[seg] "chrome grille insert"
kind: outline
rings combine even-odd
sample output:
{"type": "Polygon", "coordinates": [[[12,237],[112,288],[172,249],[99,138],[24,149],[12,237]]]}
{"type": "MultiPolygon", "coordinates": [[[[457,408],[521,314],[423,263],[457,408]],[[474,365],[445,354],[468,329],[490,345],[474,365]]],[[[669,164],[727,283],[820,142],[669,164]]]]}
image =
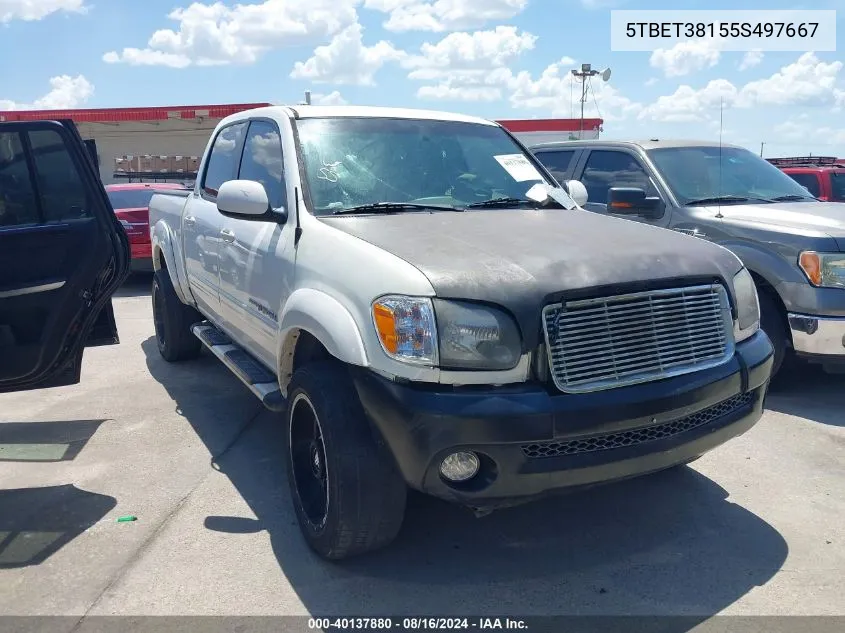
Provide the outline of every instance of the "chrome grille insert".
{"type": "Polygon", "coordinates": [[[727,292],[721,283],[671,289],[657,290],[553,304],[545,307],[542,314],[551,373],[555,386],[563,392],[578,393],[597,391],[671,377],[719,365],[730,359],[734,352],[733,323],[727,292]]]}

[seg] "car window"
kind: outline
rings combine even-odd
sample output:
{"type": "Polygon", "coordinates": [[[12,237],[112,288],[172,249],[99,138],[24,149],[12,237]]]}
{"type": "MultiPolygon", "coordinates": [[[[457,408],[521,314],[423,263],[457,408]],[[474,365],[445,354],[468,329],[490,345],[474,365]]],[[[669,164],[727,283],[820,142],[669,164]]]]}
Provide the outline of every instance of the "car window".
{"type": "Polygon", "coordinates": [[[42,205],[43,222],[53,222],[92,217],[88,192],[73,160],[67,150],[60,134],[54,130],[37,130],[29,133],[29,137],[36,175],[36,182],[42,205]]]}
{"type": "Polygon", "coordinates": [[[10,226],[36,224],[40,221],[39,212],[30,172],[28,168],[21,138],[18,133],[1,133],[0,138],[0,226],[10,226]]]}
{"type": "Polygon", "coordinates": [[[559,183],[565,181],[573,158],[575,154],[575,150],[546,150],[535,154],[537,157],[552,174],[559,183]]]}
{"type": "Polygon", "coordinates": [[[283,158],[282,153],[281,136],[275,124],[264,121],[254,121],[250,124],[241,161],[238,178],[260,182],[265,188],[272,208],[277,209],[284,206],[283,158]]]}
{"type": "Polygon", "coordinates": [[[372,117],[302,118],[296,122],[309,197],[317,214],[328,214],[340,209],[388,201],[435,204],[441,206],[457,206],[503,197],[524,199],[527,191],[535,184],[546,181],[522,148],[499,126],[471,122],[372,117]]]}
{"type": "Polygon", "coordinates": [[[593,203],[606,204],[609,189],[613,187],[634,187],[644,189],[649,196],[653,196],[657,193],[640,161],[634,156],[626,152],[605,150],[595,150],[590,153],[581,180],[588,192],[588,200],[593,203]]]}
{"type": "Polygon", "coordinates": [[[215,197],[220,187],[224,182],[234,179],[237,173],[242,138],[247,128],[247,123],[243,122],[229,126],[220,131],[214,142],[206,167],[202,187],[203,192],[215,197]]]}
{"type": "Polygon", "coordinates": [[[757,154],[746,149],[732,146],[725,147],[709,146],[689,146],[665,147],[648,150],[651,161],[680,204],[685,205],[699,200],[722,196],[731,196],[753,199],[772,199],[782,197],[793,198],[797,201],[814,199],[806,190],[788,175],[757,154]]]}
{"type": "Polygon", "coordinates": [[[807,188],[810,193],[815,197],[819,197],[821,194],[820,183],[817,175],[813,173],[788,173],[788,175],[799,184],[807,188]]]}
{"type": "Polygon", "coordinates": [[[107,190],[107,194],[112,205],[113,209],[134,209],[147,208],[156,189],[150,188],[143,189],[129,189],[107,190]]]}
{"type": "Polygon", "coordinates": [[[830,175],[831,188],[832,190],[831,201],[841,202],[845,202],[845,172],[840,171],[838,172],[831,172],[830,175]]]}

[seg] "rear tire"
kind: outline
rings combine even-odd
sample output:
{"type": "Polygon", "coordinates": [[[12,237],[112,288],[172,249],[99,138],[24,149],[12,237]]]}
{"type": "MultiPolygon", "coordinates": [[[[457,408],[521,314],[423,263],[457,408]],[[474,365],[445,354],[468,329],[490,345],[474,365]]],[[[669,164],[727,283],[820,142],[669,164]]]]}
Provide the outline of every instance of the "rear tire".
{"type": "Polygon", "coordinates": [[[200,354],[202,343],[190,330],[192,325],[203,320],[202,316],[193,307],[183,304],[176,293],[168,272],[164,269],[154,272],[152,290],[152,298],[154,322],[157,346],[162,357],[169,362],[176,362],[195,358],[200,354]]]}
{"type": "Polygon", "coordinates": [[[300,528],[309,546],[324,559],[337,560],[366,553],[386,546],[394,540],[401,527],[405,512],[407,489],[390,455],[375,440],[346,367],[335,361],[323,361],[302,367],[294,373],[288,389],[286,420],[287,469],[292,499],[300,528]]]}
{"type": "Polygon", "coordinates": [[[777,303],[766,290],[758,290],[758,294],[761,316],[761,328],[767,335],[771,341],[774,348],[774,355],[772,377],[776,375],[782,366],[788,350],[788,335],[781,311],[777,303]]]}

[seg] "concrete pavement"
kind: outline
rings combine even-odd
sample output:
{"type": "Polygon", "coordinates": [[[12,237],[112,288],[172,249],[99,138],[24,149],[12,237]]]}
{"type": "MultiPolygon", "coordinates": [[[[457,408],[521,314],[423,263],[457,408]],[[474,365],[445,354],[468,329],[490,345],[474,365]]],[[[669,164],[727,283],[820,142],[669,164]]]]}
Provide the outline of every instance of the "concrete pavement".
{"type": "Polygon", "coordinates": [[[155,348],[147,278],[132,279],[114,301],[122,344],[87,350],[80,386],[0,396],[0,614],[34,615],[273,614],[648,614],[845,615],[845,431],[843,377],[830,377],[808,368],[789,374],[770,398],[764,419],[750,432],[683,469],[499,512],[482,519],[432,499],[414,496],[398,543],[376,555],[340,564],[323,563],[308,551],[294,521],[281,454],[280,422],[210,355],[178,366],[162,362],[155,348]],[[137,522],[116,522],[123,515],[137,515],[137,522]]]}

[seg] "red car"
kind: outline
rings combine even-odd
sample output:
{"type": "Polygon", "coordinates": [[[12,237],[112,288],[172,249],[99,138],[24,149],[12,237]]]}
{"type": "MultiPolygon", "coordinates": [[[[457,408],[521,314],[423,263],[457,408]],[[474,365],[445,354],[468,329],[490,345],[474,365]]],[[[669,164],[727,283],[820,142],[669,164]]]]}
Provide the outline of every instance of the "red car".
{"type": "Polygon", "coordinates": [[[125,229],[130,242],[131,250],[131,272],[152,272],[151,243],[149,229],[149,219],[148,206],[153,194],[156,190],[173,189],[188,189],[185,185],[178,183],[132,183],[128,184],[112,184],[105,187],[106,191],[116,215],[125,229]]]}
{"type": "Polygon", "coordinates": [[[845,159],[830,157],[798,157],[794,158],[774,158],[768,160],[808,190],[815,197],[823,201],[838,202],[845,202],[845,159]]]}

